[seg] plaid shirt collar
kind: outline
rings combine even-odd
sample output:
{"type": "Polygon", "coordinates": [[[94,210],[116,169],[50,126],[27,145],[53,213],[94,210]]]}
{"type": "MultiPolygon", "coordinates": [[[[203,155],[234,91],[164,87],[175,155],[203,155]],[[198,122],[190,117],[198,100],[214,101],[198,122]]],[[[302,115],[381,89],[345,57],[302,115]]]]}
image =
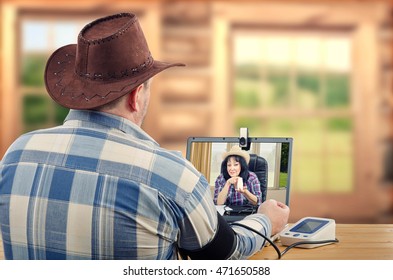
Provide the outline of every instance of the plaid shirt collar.
{"type": "Polygon", "coordinates": [[[141,128],[134,123],[122,117],[115,115],[107,113],[97,111],[87,110],[77,110],[71,109],[64,122],[64,126],[82,126],[87,128],[91,128],[116,129],[126,134],[135,136],[136,138],[147,141],[156,146],[160,145],[141,128]]]}

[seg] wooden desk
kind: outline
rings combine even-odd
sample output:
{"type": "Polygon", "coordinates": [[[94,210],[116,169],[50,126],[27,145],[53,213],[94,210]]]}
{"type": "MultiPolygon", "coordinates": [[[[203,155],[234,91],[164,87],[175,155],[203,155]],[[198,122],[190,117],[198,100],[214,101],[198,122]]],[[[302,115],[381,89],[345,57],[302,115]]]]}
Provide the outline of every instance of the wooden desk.
{"type": "MultiPolygon", "coordinates": [[[[286,260],[373,260],[393,260],[393,224],[336,224],[336,237],[340,242],[328,245],[311,249],[295,248],[290,249],[281,259],[286,260]]],[[[278,257],[276,252],[272,246],[265,248],[260,252],[251,257],[251,259],[277,259],[278,257]]],[[[286,248],[278,241],[276,244],[281,252],[286,248]]]]}
{"type": "MultiPolygon", "coordinates": [[[[303,260],[381,260],[393,260],[393,224],[338,224],[336,227],[336,236],[340,243],[337,243],[311,249],[294,248],[288,251],[282,258],[284,260],[298,259],[303,260]]],[[[277,259],[277,254],[273,247],[270,246],[265,248],[260,252],[251,257],[251,259],[277,259]]],[[[4,252],[0,233],[0,260],[4,260],[4,252]]],[[[276,243],[282,252],[286,247],[281,246],[279,241],[276,243]]]]}

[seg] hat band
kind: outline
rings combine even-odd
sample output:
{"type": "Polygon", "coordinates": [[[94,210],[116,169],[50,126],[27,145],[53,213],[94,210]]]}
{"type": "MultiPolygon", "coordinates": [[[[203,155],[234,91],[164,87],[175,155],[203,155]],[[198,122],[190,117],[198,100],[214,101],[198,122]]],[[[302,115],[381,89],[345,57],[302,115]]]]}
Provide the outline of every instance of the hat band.
{"type": "Polygon", "coordinates": [[[76,71],[75,71],[77,75],[83,78],[90,80],[98,80],[102,81],[115,80],[119,80],[128,77],[137,75],[144,72],[146,70],[150,68],[154,61],[154,60],[151,55],[150,55],[145,62],[135,67],[129,69],[121,70],[117,72],[109,72],[105,74],[100,72],[90,73],[83,73],[76,71]]]}

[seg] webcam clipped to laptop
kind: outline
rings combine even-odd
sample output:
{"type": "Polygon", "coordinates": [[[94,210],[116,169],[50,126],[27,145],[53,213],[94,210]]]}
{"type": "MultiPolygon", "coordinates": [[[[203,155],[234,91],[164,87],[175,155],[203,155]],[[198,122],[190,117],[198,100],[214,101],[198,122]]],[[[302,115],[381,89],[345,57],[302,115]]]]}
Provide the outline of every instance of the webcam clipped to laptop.
{"type": "MultiPolygon", "coordinates": [[[[188,138],[186,156],[189,161],[205,176],[209,183],[213,198],[214,196],[215,182],[221,172],[221,166],[223,159],[223,154],[229,151],[234,146],[238,146],[249,153],[250,159],[248,166],[250,171],[254,172],[257,176],[261,187],[261,202],[271,198],[282,202],[289,206],[289,202],[291,178],[293,139],[288,137],[249,137],[247,128],[241,128],[239,137],[192,137],[188,138]]],[[[254,206],[248,203],[240,205],[217,205],[217,209],[224,217],[229,222],[237,221],[244,218],[245,216],[256,212],[258,206],[254,206]]]]}

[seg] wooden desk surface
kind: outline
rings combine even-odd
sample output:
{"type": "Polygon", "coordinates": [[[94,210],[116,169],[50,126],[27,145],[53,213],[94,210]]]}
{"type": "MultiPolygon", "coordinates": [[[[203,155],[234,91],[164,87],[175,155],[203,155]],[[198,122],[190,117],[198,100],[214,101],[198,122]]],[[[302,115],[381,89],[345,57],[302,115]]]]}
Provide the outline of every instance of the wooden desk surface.
{"type": "MultiPolygon", "coordinates": [[[[297,248],[290,249],[281,259],[286,260],[373,260],[393,260],[393,224],[336,224],[336,237],[340,242],[311,249],[297,248]]],[[[276,252],[272,246],[268,246],[258,253],[251,257],[251,259],[277,259],[278,257],[276,252]]],[[[287,247],[282,246],[278,240],[276,243],[281,252],[287,247]]]]}
{"type": "MultiPolygon", "coordinates": [[[[298,259],[299,260],[381,260],[393,260],[393,224],[336,224],[336,237],[340,242],[316,248],[310,249],[294,248],[288,251],[282,258],[284,260],[298,259]]],[[[251,259],[277,259],[277,254],[273,247],[270,246],[265,248],[260,252],[251,257],[251,259]]],[[[0,260],[4,260],[4,252],[0,233],[0,260]]],[[[280,241],[276,242],[281,252],[287,247],[281,246],[280,241]]]]}

